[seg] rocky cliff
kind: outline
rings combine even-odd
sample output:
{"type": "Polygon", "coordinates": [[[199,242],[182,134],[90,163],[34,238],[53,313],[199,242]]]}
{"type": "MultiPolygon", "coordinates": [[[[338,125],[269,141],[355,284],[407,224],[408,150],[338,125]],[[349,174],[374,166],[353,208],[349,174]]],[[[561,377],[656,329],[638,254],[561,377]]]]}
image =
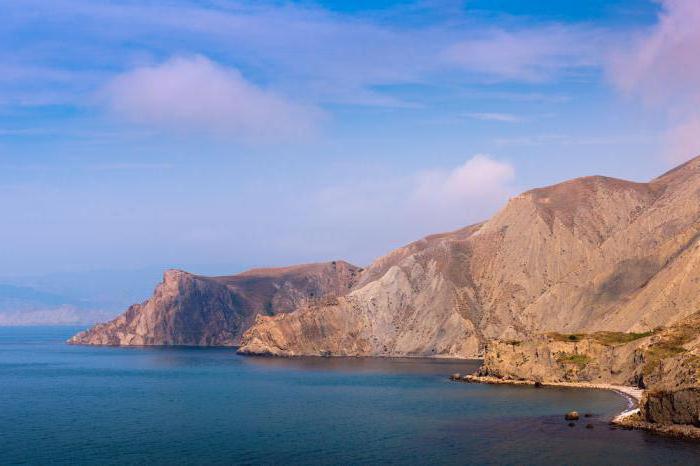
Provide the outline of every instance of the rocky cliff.
{"type": "Polygon", "coordinates": [[[205,346],[235,346],[239,344],[242,333],[249,328],[257,315],[272,315],[290,312],[302,307],[321,303],[350,291],[360,276],[361,269],[341,261],[328,263],[303,265],[285,268],[257,269],[231,276],[215,277],[200,276],[177,270],[167,271],[151,298],[144,303],[131,306],[126,312],[110,322],[98,325],[71,338],[68,343],[75,344],[106,345],[182,345],[205,346]]]}
{"type": "Polygon", "coordinates": [[[523,341],[510,341],[494,340],[487,343],[483,365],[480,370],[481,375],[514,380],[531,380],[543,382],[601,382],[663,389],[697,384],[700,376],[700,311],[666,328],[659,328],[643,333],[598,332],[590,334],[566,334],[554,333],[533,336],[523,341]]]}
{"type": "Polygon", "coordinates": [[[643,421],[653,423],[700,424],[700,390],[698,383],[700,379],[700,311],[666,328],[658,328],[646,333],[631,333],[599,332],[591,334],[551,334],[535,336],[524,341],[491,341],[487,345],[483,366],[479,369],[479,375],[494,377],[505,380],[528,380],[546,383],[569,382],[587,382],[637,386],[648,389],[640,402],[643,421]]]}
{"type": "Polygon", "coordinates": [[[360,278],[351,292],[328,304],[305,307],[286,315],[260,316],[242,340],[242,353],[285,355],[351,355],[471,357],[480,355],[487,340],[521,340],[540,333],[647,332],[657,327],[674,323],[700,309],[700,157],[644,184],[603,177],[586,177],[527,192],[514,198],[489,221],[450,233],[432,236],[399,249],[375,261],[360,278]]]}

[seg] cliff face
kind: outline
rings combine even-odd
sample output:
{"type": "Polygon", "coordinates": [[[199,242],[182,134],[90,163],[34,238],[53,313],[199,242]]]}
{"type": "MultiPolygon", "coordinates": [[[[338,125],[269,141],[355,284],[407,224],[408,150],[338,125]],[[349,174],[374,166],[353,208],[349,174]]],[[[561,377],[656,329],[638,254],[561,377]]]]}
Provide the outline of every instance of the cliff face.
{"type": "Polygon", "coordinates": [[[697,384],[700,380],[700,312],[696,312],[670,326],[643,333],[598,332],[590,334],[554,334],[538,335],[523,341],[510,341],[494,340],[487,344],[481,374],[513,380],[532,380],[544,382],[598,382],[633,385],[660,390],[669,390],[697,384]]]}
{"type": "Polygon", "coordinates": [[[630,334],[606,332],[589,335],[567,335],[557,334],[539,335],[524,341],[504,341],[496,340],[488,342],[484,358],[484,363],[479,372],[481,375],[513,380],[532,380],[546,383],[557,382],[582,382],[638,385],[641,381],[642,355],[640,347],[648,342],[649,338],[646,334],[630,334]]]}
{"type": "Polygon", "coordinates": [[[360,269],[344,262],[305,265],[273,269],[257,269],[233,276],[215,277],[204,277],[177,270],[166,271],[163,282],[157,286],[152,297],[144,303],[131,306],[126,312],[110,322],[98,325],[71,338],[68,343],[98,345],[182,345],[205,346],[235,346],[239,344],[242,333],[251,325],[257,315],[270,315],[287,312],[346,293],[350,290],[360,275],[360,269]]]}
{"type": "Polygon", "coordinates": [[[700,308],[700,157],[646,184],[601,177],[582,178],[518,195],[489,221],[449,233],[434,235],[398,249],[377,260],[364,272],[343,262],[253,271],[229,277],[203,277],[177,271],[168,272],[151,299],[133,307],[116,319],[75,336],[70,343],[126,345],[176,344],[193,345],[242,345],[240,351],[251,354],[479,357],[489,340],[522,340],[541,333],[643,332],[678,321],[700,308]]]}
{"type": "Polygon", "coordinates": [[[700,157],[646,184],[601,177],[587,177],[532,191],[513,198],[504,209],[487,222],[450,233],[432,236],[397,250],[375,261],[362,275],[352,292],[329,304],[303,308],[286,315],[260,317],[242,339],[241,353],[288,355],[357,355],[474,357],[480,353],[486,340],[521,340],[538,333],[615,331],[620,332],[642,332],[675,322],[700,309],[700,157]]]}
{"type": "Polygon", "coordinates": [[[648,422],[662,424],[678,424],[693,425],[700,428],[700,387],[696,386],[688,386],[665,390],[654,390],[646,393],[641,404],[641,414],[644,420],[648,422]]]}
{"type": "Polygon", "coordinates": [[[524,341],[493,341],[488,343],[480,375],[495,377],[508,380],[533,380],[543,382],[590,382],[640,386],[648,389],[640,403],[642,419],[646,422],[668,424],[700,424],[700,390],[698,383],[700,379],[700,311],[666,328],[659,328],[644,334],[632,333],[601,332],[590,334],[557,334],[539,335],[524,341]]]}

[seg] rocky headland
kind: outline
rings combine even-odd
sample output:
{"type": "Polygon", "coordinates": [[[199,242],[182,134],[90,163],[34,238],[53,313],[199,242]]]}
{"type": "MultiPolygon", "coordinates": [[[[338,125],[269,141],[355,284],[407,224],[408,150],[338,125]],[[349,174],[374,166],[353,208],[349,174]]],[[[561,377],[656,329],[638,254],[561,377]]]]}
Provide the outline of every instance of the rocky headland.
{"type": "Polygon", "coordinates": [[[229,277],[202,277],[179,271],[168,272],[150,300],[130,307],[122,316],[73,337],[69,343],[119,345],[240,345],[240,353],[282,356],[349,356],[485,358],[481,375],[501,380],[645,387],[640,422],[677,424],[697,417],[694,400],[697,385],[696,336],[685,331],[696,324],[700,303],[700,158],[696,158],[644,184],[600,176],[580,178],[524,193],[511,199],[503,209],[487,221],[447,233],[430,236],[388,253],[363,270],[342,262],[253,271],[229,277]]]}
{"type": "Polygon", "coordinates": [[[156,288],[152,297],[143,303],[132,305],[126,312],[109,322],[97,325],[72,337],[67,343],[74,344],[128,346],[161,345],[212,346],[239,346],[242,333],[251,326],[257,316],[266,316],[291,312],[301,307],[318,305],[350,291],[361,273],[361,269],[343,261],[280,268],[256,269],[232,276],[210,277],[196,275],[178,270],[170,270],[165,273],[162,281],[156,288]]]}
{"type": "Polygon", "coordinates": [[[566,334],[552,333],[533,337],[524,341],[491,341],[487,345],[483,364],[477,374],[466,377],[465,381],[491,383],[534,384],[613,389],[633,396],[639,401],[639,409],[617,417],[615,423],[625,426],[696,438],[700,438],[700,395],[700,311],[670,326],[643,333],[598,332],[590,334],[566,334]],[[636,395],[623,387],[637,387],[636,395]]]}
{"type": "Polygon", "coordinates": [[[586,177],[527,192],[514,198],[490,220],[449,233],[431,236],[396,250],[376,260],[362,275],[352,291],[328,305],[303,308],[283,316],[261,316],[243,336],[241,353],[296,356],[301,355],[420,356],[479,357],[490,340],[523,340],[542,333],[646,332],[679,321],[700,309],[700,158],[691,161],[646,184],[601,177],[586,177]]]}

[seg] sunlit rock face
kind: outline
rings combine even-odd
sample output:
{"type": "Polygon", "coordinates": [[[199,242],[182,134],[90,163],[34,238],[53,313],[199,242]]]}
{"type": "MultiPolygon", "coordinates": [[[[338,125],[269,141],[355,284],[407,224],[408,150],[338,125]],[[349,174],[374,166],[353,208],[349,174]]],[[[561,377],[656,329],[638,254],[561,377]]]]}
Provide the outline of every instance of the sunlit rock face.
{"type": "Polygon", "coordinates": [[[144,303],[131,306],[126,312],[110,322],[100,324],[71,338],[68,343],[98,345],[182,345],[205,346],[238,346],[242,334],[252,323],[257,315],[271,315],[289,312],[304,306],[346,293],[352,288],[360,273],[360,269],[345,262],[340,261],[328,263],[303,265],[285,268],[257,269],[231,276],[215,277],[204,277],[177,270],[167,271],[151,298],[144,303]]]}
{"type": "Polygon", "coordinates": [[[700,159],[694,159],[650,182],[638,183],[603,177],[586,177],[527,192],[514,198],[490,220],[449,233],[430,236],[389,253],[363,270],[341,261],[276,269],[261,269],[227,277],[203,277],[180,271],[168,271],[150,300],[130,307],[122,316],[72,337],[71,343],[106,345],[241,345],[241,353],[293,356],[310,355],[473,357],[482,355],[487,342],[494,340],[520,340],[547,332],[565,333],[606,331],[640,332],[675,323],[700,309],[700,159]]]}
{"type": "Polygon", "coordinates": [[[515,340],[546,332],[572,333],[601,331],[639,332],[674,323],[700,309],[700,158],[695,159],[646,184],[603,177],[585,177],[518,195],[488,222],[420,240],[376,260],[359,278],[352,291],[327,304],[318,303],[287,314],[260,317],[242,339],[242,353],[285,355],[355,355],[473,357],[481,353],[486,342],[493,339],[515,340]]]}

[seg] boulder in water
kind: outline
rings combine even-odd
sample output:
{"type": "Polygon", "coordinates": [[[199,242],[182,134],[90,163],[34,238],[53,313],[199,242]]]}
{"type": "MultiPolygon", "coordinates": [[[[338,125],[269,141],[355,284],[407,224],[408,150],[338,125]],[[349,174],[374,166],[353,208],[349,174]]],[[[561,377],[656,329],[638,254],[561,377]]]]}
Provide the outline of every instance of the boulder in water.
{"type": "Polygon", "coordinates": [[[572,412],[568,412],[565,416],[565,420],[570,421],[575,421],[579,420],[580,417],[578,412],[574,411],[570,411],[572,412]]]}

